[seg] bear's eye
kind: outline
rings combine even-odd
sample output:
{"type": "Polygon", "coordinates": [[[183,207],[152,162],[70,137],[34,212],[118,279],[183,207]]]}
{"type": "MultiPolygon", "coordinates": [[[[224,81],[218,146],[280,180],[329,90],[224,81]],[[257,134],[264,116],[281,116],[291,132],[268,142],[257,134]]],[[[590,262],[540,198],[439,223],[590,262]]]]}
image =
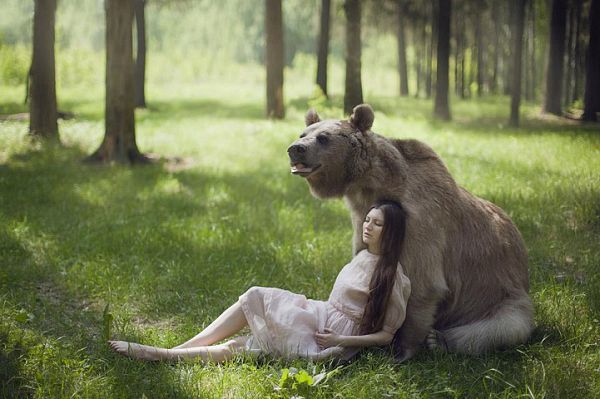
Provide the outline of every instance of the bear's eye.
{"type": "Polygon", "coordinates": [[[306,133],[302,133],[299,137],[300,138],[304,138],[306,135],[306,133]]]}
{"type": "Polygon", "coordinates": [[[325,145],[329,143],[329,138],[327,136],[323,135],[319,135],[318,137],[317,135],[317,140],[319,144],[324,145],[325,145]]]}

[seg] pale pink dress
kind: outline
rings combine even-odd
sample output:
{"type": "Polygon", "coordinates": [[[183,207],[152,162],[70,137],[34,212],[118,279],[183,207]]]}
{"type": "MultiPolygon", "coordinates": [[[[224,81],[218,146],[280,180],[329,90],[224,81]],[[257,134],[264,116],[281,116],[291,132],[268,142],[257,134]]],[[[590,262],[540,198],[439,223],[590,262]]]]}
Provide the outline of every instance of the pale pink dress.
{"type": "MultiPolygon", "coordinates": [[[[358,335],[360,322],[369,293],[369,284],[378,256],[364,250],[359,253],[341,271],[336,280],[328,301],[311,300],[302,295],[276,288],[252,287],[239,298],[244,313],[248,322],[252,335],[246,344],[246,349],[251,352],[262,352],[285,358],[305,357],[312,359],[322,359],[333,357],[347,360],[357,353],[360,348],[350,347],[343,348],[337,347],[320,350],[315,339],[315,331],[323,332],[326,327],[341,335],[358,335]]],[[[387,308],[383,329],[393,335],[404,321],[407,300],[410,294],[410,283],[399,264],[394,287],[387,308]]]]}

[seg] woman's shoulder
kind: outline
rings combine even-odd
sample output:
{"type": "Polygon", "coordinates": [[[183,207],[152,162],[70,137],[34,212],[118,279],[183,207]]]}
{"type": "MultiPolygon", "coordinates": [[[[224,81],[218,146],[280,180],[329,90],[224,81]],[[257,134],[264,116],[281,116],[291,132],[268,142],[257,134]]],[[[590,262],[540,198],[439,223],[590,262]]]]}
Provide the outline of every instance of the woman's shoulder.
{"type": "Polygon", "coordinates": [[[354,258],[353,257],[352,263],[361,265],[370,264],[375,265],[379,257],[379,256],[371,253],[366,249],[364,249],[357,253],[354,258]]]}

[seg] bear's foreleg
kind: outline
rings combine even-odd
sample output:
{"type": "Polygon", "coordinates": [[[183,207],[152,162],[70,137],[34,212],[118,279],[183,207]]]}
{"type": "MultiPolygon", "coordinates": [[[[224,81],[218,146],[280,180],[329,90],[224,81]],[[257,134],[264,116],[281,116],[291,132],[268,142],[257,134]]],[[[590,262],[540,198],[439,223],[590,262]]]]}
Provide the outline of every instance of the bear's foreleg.
{"type": "Polygon", "coordinates": [[[406,317],[403,324],[396,334],[394,340],[394,351],[396,360],[401,362],[412,358],[418,351],[434,324],[439,299],[435,298],[418,297],[412,294],[407,304],[406,317]]]}

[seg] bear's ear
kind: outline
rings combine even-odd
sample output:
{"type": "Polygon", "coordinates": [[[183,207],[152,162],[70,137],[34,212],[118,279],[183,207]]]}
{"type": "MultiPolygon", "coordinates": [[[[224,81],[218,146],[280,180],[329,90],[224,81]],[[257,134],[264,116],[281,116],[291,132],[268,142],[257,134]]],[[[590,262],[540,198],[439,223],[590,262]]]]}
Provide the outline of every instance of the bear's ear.
{"type": "Polygon", "coordinates": [[[320,117],[314,109],[311,109],[306,113],[305,118],[305,123],[307,127],[313,124],[321,121],[320,117]]]}
{"type": "Polygon", "coordinates": [[[374,112],[370,105],[366,104],[360,104],[354,108],[349,120],[351,124],[363,133],[367,131],[372,127],[374,119],[374,112]]]}

